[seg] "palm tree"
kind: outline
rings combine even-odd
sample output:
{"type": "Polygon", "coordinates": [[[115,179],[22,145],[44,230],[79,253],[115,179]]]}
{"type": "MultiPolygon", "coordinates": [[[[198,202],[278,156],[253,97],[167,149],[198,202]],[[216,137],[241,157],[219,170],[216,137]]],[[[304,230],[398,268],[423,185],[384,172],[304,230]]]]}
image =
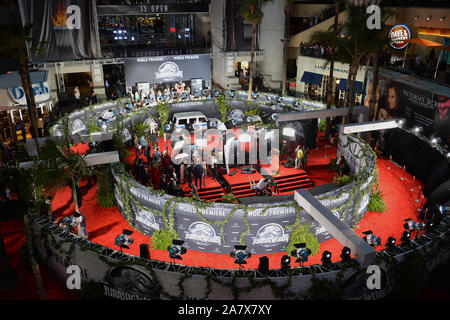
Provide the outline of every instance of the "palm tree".
{"type": "Polygon", "coordinates": [[[253,80],[254,74],[254,61],[256,42],[256,37],[257,25],[261,24],[262,19],[264,15],[260,7],[262,3],[268,2],[273,0],[240,0],[242,5],[238,13],[243,19],[251,23],[252,23],[252,35],[251,54],[251,58],[249,66],[249,85],[248,100],[252,99],[253,80]]]}
{"type": "Polygon", "coordinates": [[[33,138],[39,138],[37,124],[38,120],[37,109],[28,67],[29,62],[27,50],[28,48],[32,52],[38,51],[37,42],[31,37],[33,25],[31,24],[22,25],[19,18],[16,15],[17,2],[13,0],[6,0],[10,15],[13,21],[7,24],[3,24],[0,35],[0,54],[3,56],[17,61],[23,89],[24,89],[29,114],[31,123],[31,131],[33,138]]]}
{"type": "MultiPolygon", "coordinates": [[[[348,14],[347,20],[342,24],[338,25],[336,29],[339,36],[337,38],[334,30],[322,31],[314,32],[311,38],[311,42],[319,42],[326,43],[336,49],[334,59],[350,65],[347,81],[345,100],[345,106],[349,108],[348,114],[343,120],[344,123],[349,123],[351,120],[356,97],[355,92],[356,76],[362,60],[365,57],[374,50],[375,47],[380,45],[380,35],[383,33],[378,30],[369,30],[366,25],[366,6],[359,6],[348,3],[346,6],[348,14]]],[[[387,14],[382,14],[382,20],[384,23],[387,19],[387,14]]]]}

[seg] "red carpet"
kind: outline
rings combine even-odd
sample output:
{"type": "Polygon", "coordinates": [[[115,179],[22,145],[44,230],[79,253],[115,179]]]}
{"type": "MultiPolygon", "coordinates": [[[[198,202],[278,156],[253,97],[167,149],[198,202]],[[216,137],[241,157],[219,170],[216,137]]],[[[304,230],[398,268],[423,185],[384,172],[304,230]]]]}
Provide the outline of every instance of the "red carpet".
{"type": "MultiPolygon", "coordinates": [[[[382,213],[368,212],[361,222],[357,234],[361,236],[363,231],[371,230],[382,239],[382,245],[376,249],[383,250],[387,237],[392,236],[398,240],[403,232],[403,219],[410,218],[417,220],[417,209],[419,204],[414,201],[417,197],[417,189],[420,184],[416,179],[414,186],[415,192],[409,191],[412,185],[412,177],[406,173],[403,183],[400,179],[403,169],[385,160],[378,160],[378,164],[380,187],[384,193],[387,206],[386,212],[382,213]]],[[[87,226],[89,234],[89,240],[115,249],[114,238],[125,228],[130,228],[116,208],[103,209],[98,206],[95,199],[96,187],[87,190],[86,181],[82,181],[83,203],[80,209],[86,217],[87,226]]],[[[20,248],[24,240],[23,223],[12,220],[0,223],[7,249],[15,270],[23,279],[21,283],[13,289],[6,292],[0,292],[0,299],[36,299],[34,280],[31,269],[24,264],[20,255],[20,248]]],[[[335,147],[327,149],[327,159],[323,149],[311,150],[307,171],[309,177],[316,186],[331,182],[333,174],[327,167],[331,155],[336,154],[335,147]]],[[[180,262],[186,265],[220,268],[237,268],[232,259],[227,255],[188,251],[180,262]]],[[[49,299],[68,299],[73,298],[73,294],[43,270],[42,273],[48,292],[49,299]]],[[[71,202],[69,188],[57,193],[53,203],[53,208],[57,217],[73,214],[74,206],[71,202]]],[[[332,261],[338,261],[342,246],[334,239],[321,244],[319,253],[311,258],[307,264],[319,264],[322,252],[326,250],[332,252],[332,261]]],[[[139,255],[139,244],[144,243],[151,243],[151,238],[135,231],[133,235],[135,242],[126,253],[139,255]]],[[[270,268],[280,268],[280,260],[284,253],[265,254],[269,258],[270,268]]],[[[167,252],[162,250],[151,250],[151,258],[165,261],[169,261],[167,252]]],[[[247,269],[257,268],[261,255],[254,255],[248,261],[247,269]]],[[[320,140],[320,147],[326,142],[320,140]]],[[[130,156],[134,161],[134,153],[130,156]]]]}

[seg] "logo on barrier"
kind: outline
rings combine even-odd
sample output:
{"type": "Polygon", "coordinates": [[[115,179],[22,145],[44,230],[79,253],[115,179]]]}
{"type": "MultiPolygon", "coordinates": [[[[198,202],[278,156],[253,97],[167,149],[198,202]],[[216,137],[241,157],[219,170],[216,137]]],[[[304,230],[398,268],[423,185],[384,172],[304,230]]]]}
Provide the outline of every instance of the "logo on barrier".
{"type": "Polygon", "coordinates": [[[71,128],[72,128],[71,131],[72,134],[76,134],[82,131],[86,130],[86,127],[82,120],[78,119],[77,119],[73,121],[71,128]]]}
{"type": "Polygon", "coordinates": [[[390,46],[394,49],[400,50],[406,48],[411,37],[411,31],[407,25],[397,25],[393,27],[390,29],[388,36],[390,46]]]}
{"type": "Polygon", "coordinates": [[[244,121],[244,117],[245,117],[244,113],[240,110],[239,109],[235,109],[231,111],[228,116],[228,119],[236,122],[236,124],[241,123],[244,121]]]}
{"type": "Polygon", "coordinates": [[[135,267],[127,266],[116,267],[109,270],[105,280],[102,282],[104,289],[104,296],[120,300],[160,300],[160,296],[153,281],[151,279],[147,274],[139,270],[135,267]]]}
{"type": "Polygon", "coordinates": [[[185,240],[191,240],[198,245],[205,245],[216,244],[221,245],[221,240],[220,236],[216,236],[215,230],[208,224],[201,222],[196,222],[191,224],[186,234],[185,240]]]}
{"type": "Polygon", "coordinates": [[[131,135],[128,129],[126,128],[121,131],[122,141],[125,142],[126,142],[132,139],[131,135]]]}
{"type": "Polygon", "coordinates": [[[156,221],[155,217],[152,212],[144,210],[139,210],[139,211],[136,215],[136,222],[138,222],[142,224],[143,226],[157,230],[159,230],[159,225],[156,221]]]}
{"type": "Polygon", "coordinates": [[[111,110],[106,110],[101,113],[100,118],[101,118],[105,121],[115,121],[116,119],[115,113],[111,110]]]}
{"type": "Polygon", "coordinates": [[[274,223],[269,223],[260,228],[257,232],[256,236],[253,240],[253,245],[257,244],[265,247],[271,247],[276,245],[281,242],[289,242],[289,234],[285,233],[283,228],[281,225],[274,223]]]}
{"type": "Polygon", "coordinates": [[[179,71],[179,67],[176,63],[172,62],[166,62],[162,64],[161,64],[158,70],[158,72],[156,72],[156,80],[161,79],[165,81],[170,81],[181,80],[183,77],[183,71],[179,71]]]}

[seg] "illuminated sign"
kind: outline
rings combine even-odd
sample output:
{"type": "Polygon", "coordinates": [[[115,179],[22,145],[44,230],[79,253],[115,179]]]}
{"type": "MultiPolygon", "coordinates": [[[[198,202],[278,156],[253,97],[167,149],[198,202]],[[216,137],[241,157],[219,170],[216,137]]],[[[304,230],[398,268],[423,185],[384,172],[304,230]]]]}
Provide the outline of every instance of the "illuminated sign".
{"type": "Polygon", "coordinates": [[[390,29],[388,36],[390,46],[394,49],[400,50],[406,48],[410,39],[411,39],[411,31],[407,25],[397,25],[393,27],[390,29]]]}

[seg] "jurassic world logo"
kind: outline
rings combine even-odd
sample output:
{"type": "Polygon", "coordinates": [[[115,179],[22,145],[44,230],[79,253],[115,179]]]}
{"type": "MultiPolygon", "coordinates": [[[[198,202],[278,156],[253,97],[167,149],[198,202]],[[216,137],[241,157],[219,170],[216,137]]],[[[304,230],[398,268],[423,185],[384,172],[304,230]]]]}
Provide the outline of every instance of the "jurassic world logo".
{"type": "Polygon", "coordinates": [[[289,242],[289,234],[285,233],[283,228],[281,225],[274,223],[269,223],[260,228],[257,232],[256,236],[253,240],[253,245],[260,245],[264,247],[270,247],[275,246],[282,242],[289,242]]]}
{"type": "Polygon", "coordinates": [[[121,267],[115,267],[109,270],[104,281],[102,281],[104,291],[103,296],[119,300],[160,300],[160,295],[154,283],[149,275],[137,269],[139,267],[123,266],[121,267]]]}
{"type": "Polygon", "coordinates": [[[136,215],[136,222],[138,222],[144,226],[147,227],[157,230],[160,230],[159,225],[156,221],[155,217],[152,212],[148,211],[140,210],[139,211],[136,215]]]}
{"type": "Polygon", "coordinates": [[[122,141],[125,142],[126,142],[132,139],[131,135],[128,129],[126,128],[124,128],[121,132],[122,141]]]}
{"type": "Polygon", "coordinates": [[[178,66],[176,63],[172,62],[166,62],[162,64],[161,64],[158,70],[159,71],[155,73],[156,75],[156,80],[160,79],[165,81],[169,81],[180,80],[183,78],[183,71],[180,71],[178,66]]]}
{"type": "Polygon", "coordinates": [[[115,121],[116,119],[116,117],[114,111],[110,110],[106,110],[101,113],[100,118],[104,120],[105,121],[115,121]]]}
{"type": "Polygon", "coordinates": [[[72,134],[76,134],[85,130],[86,130],[86,127],[82,120],[78,119],[77,119],[72,122],[71,130],[72,134]]]}
{"type": "Polygon", "coordinates": [[[191,225],[186,233],[185,240],[192,240],[195,244],[207,246],[207,245],[214,244],[221,245],[221,240],[220,236],[217,236],[214,229],[209,225],[203,222],[196,222],[191,225]]]}

